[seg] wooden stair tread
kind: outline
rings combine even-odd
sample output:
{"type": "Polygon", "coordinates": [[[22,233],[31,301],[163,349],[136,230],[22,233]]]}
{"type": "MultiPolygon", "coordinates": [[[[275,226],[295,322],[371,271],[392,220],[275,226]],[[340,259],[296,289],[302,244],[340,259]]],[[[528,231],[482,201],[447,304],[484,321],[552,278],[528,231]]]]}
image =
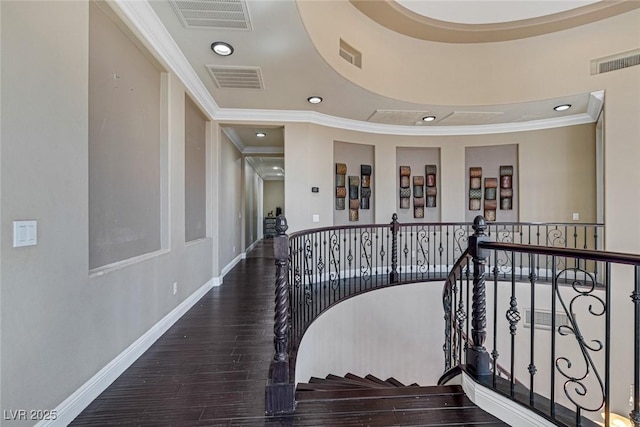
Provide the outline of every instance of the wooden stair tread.
{"type": "Polygon", "coordinates": [[[344,390],[366,390],[369,388],[360,387],[347,384],[325,383],[299,383],[297,387],[297,391],[321,391],[344,390]]]}
{"type": "Polygon", "coordinates": [[[386,379],[386,382],[394,386],[395,387],[405,387],[405,384],[404,384],[393,377],[389,377],[391,378],[386,379]]]}
{"type": "Polygon", "coordinates": [[[445,386],[415,387],[400,387],[374,388],[360,388],[336,390],[318,390],[299,388],[296,393],[296,400],[300,401],[307,400],[333,399],[331,400],[347,399],[387,398],[388,397],[408,396],[443,395],[449,395],[464,394],[461,386],[455,385],[449,385],[445,386]]]}
{"type": "Polygon", "coordinates": [[[351,373],[347,373],[344,378],[351,379],[357,381],[359,381],[366,385],[366,386],[374,388],[379,388],[388,387],[388,385],[384,385],[380,384],[377,382],[372,380],[365,377],[361,377],[351,373]]]}
{"type": "Polygon", "coordinates": [[[364,378],[380,385],[387,387],[391,386],[390,384],[379,378],[374,376],[374,375],[369,374],[364,377],[364,378]]]}

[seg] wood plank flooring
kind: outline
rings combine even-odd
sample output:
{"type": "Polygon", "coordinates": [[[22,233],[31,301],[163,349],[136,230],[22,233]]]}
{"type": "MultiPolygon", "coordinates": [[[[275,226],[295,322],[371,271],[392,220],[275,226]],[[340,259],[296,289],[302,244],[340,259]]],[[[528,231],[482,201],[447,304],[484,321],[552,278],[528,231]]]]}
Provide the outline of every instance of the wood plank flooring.
{"type": "Polygon", "coordinates": [[[273,355],[273,308],[275,268],[272,256],[272,242],[268,240],[261,243],[225,277],[223,285],[211,290],[106,390],[72,422],[71,426],[233,426],[237,425],[256,426],[314,426],[467,425],[504,425],[472,404],[462,395],[463,407],[454,409],[448,402],[443,410],[424,409],[418,402],[426,396],[389,396],[367,400],[375,404],[355,403],[352,407],[343,399],[308,400],[299,403],[296,414],[288,417],[272,418],[265,416],[264,393],[270,361],[273,355]]]}

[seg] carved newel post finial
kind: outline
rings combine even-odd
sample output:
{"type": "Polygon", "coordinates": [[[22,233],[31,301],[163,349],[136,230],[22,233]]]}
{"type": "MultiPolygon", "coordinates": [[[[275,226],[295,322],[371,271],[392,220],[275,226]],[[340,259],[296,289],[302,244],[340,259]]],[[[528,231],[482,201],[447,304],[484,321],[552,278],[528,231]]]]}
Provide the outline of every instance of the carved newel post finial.
{"type": "Polygon", "coordinates": [[[282,213],[281,215],[280,215],[276,218],[276,222],[275,229],[277,233],[277,235],[285,235],[287,230],[288,230],[288,226],[286,218],[282,213]]]}
{"type": "Polygon", "coordinates": [[[484,236],[487,228],[487,224],[485,218],[481,215],[479,215],[474,218],[473,226],[472,227],[476,235],[480,236],[484,236]]]}
{"type": "Polygon", "coordinates": [[[473,281],[472,318],[471,322],[472,328],[471,334],[472,344],[467,353],[467,363],[472,370],[479,376],[490,374],[490,358],[484,345],[486,338],[486,300],[485,277],[485,267],[488,256],[488,250],[480,248],[480,244],[489,240],[485,232],[487,228],[486,221],[483,216],[478,215],[474,220],[473,226],[474,234],[469,237],[469,252],[472,257],[473,263],[473,281]]]}

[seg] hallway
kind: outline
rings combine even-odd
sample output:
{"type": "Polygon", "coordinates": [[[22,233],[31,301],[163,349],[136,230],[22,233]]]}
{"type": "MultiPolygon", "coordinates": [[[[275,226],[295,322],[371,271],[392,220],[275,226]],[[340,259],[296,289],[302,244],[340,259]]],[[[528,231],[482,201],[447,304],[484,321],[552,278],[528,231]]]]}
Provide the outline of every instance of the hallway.
{"type": "Polygon", "coordinates": [[[264,392],[270,361],[273,355],[273,281],[275,270],[272,255],[272,241],[261,242],[231,271],[225,276],[222,286],[213,288],[102,394],[73,421],[72,426],[95,426],[99,425],[192,426],[264,425],[264,392]]]}
{"type": "Polygon", "coordinates": [[[316,392],[308,392],[299,402],[295,415],[281,418],[265,417],[264,396],[270,361],[273,356],[273,311],[275,266],[272,256],[272,240],[261,242],[236,266],[224,277],[224,284],[211,290],[69,425],[74,426],[102,426],[113,425],[136,426],[282,426],[389,426],[393,425],[468,426],[505,426],[502,422],[477,407],[459,390],[440,387],[415,391],[410,388],[390,391],[347,389],[328,399],[315,397],[316,392]]]}

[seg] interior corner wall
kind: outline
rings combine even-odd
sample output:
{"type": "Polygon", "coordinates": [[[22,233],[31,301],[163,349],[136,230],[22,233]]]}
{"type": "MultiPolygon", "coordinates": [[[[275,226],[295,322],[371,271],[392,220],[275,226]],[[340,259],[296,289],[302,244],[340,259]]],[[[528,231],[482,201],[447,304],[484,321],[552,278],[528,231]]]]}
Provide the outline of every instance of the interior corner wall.
{"type": "Polygon", "coordinates": [[[220,219],[219,228],[219,264],[221,269],[230,264],[234,259],[240,255],[243,249],[243,199],[244,195],[243,182],[243,159],[241,153],[224,133],[220,132],[221,141],[220,148],[220,168],[219,172],[220,198],[219,215],[220,219]]]}
{"type": "Polygon", "coordinates": [[[244,246],[245,250],[258,240],[261,238],[258,235],[258,224],[259,220],[258,213],[258,194],[260,190],[259,187],[259,176],[249,162],[245,160],[245,174],[244,178],[245,198],[244,202],[245,206],[244,210],[245,224],[245,239],[244,246]]]}
{"type": "MultiPolygon", "coordinates": [[[[0,39],[2,56],[0,75],[2,92],[0,99],[2,155],[0,159],[0,228],[3,232],[0,253],[0,385],[2,398],[0,411],[22,409],[54,409],[195,292],[212,283],[213,239],[208,238],[185,246],[184,147],[184,110],[185,88],[175,75],[168,75],[164,103],[168,111],[163,133],[167,141],[167,192],[169,219],[166,223],[168,238],[166,250],[95,275],[89,273],[89,209],[88,99],[89,77],[89,2],[16,2],[1,3],[0,39]],[[12,239],[3,231],[11,230],[13,220],[38,220],[38,242],[36,246],[12,248],[12,239]],[[177,294],[173,294],[173,283],[177,283],[177,294]]],[[[3,420],[2,426],[26,425],[3,420]]]]}

